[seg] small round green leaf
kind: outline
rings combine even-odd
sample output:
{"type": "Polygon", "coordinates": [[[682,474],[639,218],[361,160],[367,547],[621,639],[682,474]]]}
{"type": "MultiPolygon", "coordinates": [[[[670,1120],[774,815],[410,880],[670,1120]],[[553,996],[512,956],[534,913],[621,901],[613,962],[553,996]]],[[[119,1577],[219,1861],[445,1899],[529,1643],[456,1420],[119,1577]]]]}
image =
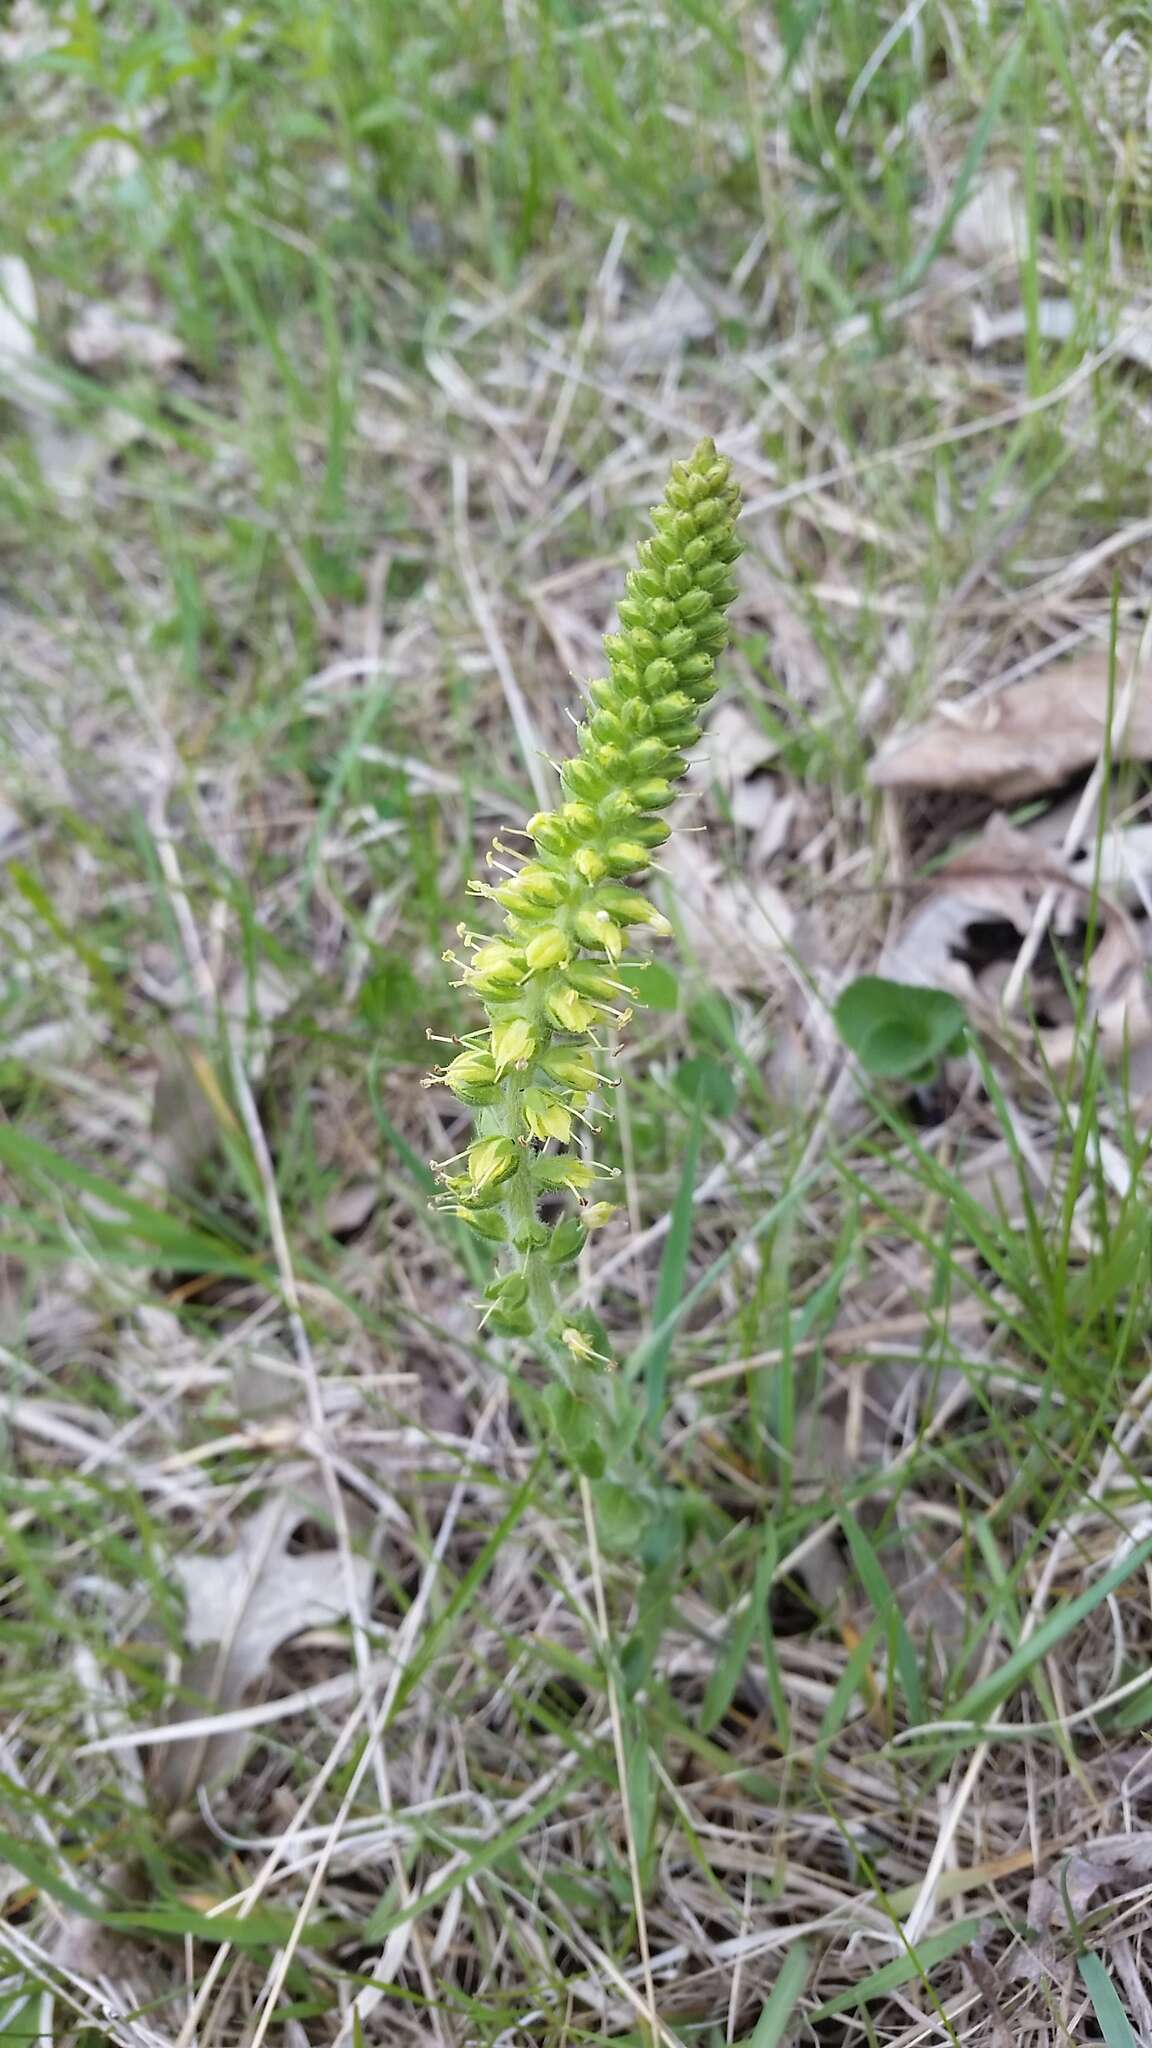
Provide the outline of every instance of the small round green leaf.
{"type": "Polygon", "coordinates": [[[881,1078],[898,1079],[918,1078],[962,1042],[966,1022],[963,1007],[954,997],[941,990],[904,984],[876,976],[864,976],[848,985],[835,1006],[834,1017],[839,1034],[867,1070],[881,1078]]]}
{"type": "Polygon", "coordinates": [[[674,1077],[674,1086],[690,1102],[698,1101],[704,1111],[720,1117],[731,1115],[737,1100],[737,1089],[728,1069],[715,1059],[705,1055],[699,1055],[680,1062],[674,1077]]]}
{"type": "Polygon", "coordinates": [[[657,1012],[674,1013],[679,1009],[679,987],[675,976],[661,963],[655,961],[639,962],[633,961],[620,964],[615,971],[616,977],[633,995],[637,1003],[657,1012]]]}

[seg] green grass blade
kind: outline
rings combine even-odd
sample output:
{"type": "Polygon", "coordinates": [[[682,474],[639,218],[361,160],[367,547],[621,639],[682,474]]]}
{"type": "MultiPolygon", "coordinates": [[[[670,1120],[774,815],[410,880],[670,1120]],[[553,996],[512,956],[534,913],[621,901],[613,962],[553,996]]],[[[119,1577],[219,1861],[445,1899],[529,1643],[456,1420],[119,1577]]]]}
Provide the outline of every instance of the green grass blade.
{"type": "Polygon", "coordinates": [[[56,1185],[92,1199],[119,1213],[123,1221],[112,1227],[106,1218],[92,1217],[97,1232],[115,1229],[162,1253],[167,1264],[178,1269],[239,1273],[255,1279],[261,1276],[256,1262],[242,1251],[185,1224],[12,1127],[0,1125],[0,1162],[19,1175],[30,1178],[45,1177],[56,1185]]]}
{"type": "Polygon", "coordinates": [[[877,1617],[869,1626],[852,1650],[825,1709],[814,1751],[814,1761],[822,1762],[829,1746],[843,1726],[855,1697],[862,1687],[865,1675],[884,1632],[883,1621],[877,1617]]]}
{"type": "Polygon", "coordinates": [[[1008,91],[1026,47],[1024,36],[1018,36],[1012,40],[1005,57],[991,79],[983,109],[971,135],[947,205],[935,228],[900,280],[900,292],[908,292],[916,287],[947,240],[964,205],[997,123],[1008,91]]]}
{"type": "Polygon", "coordinates": [[[774,1529],[770,1526],[766,1533],[763,1551],[757,1565],[752,1591],[732,1630],[727,1647],[709,1678],[701,1707],[699,1725],[702,1733],[709,1734],[728,1710],[746,1664],[750,1647],[766,1613],[777,1552],[774,1529]]]}
{"type": "Polygon", "coordinates": [[[911,1725],[917,1725],[926,1718],[926,1713],[918,1659],[895,1593],[888,1581],[879,1557],[868,1536],[846,1504],[840,1517],[856,1568],[877,1618],[882,1620],[892,1646],[894,1663],[911,1725]]]}
{"type": "Polygon", "coordinates": [[[945,1961],[978,1938],[983,1923],[979,1917],[968,1917],[939,1934],[923,1939],[914,1950],[896,1957],[873,1972],[865,1979],[825,2002],[808,2016],[812,2024],[871,2001],[904,1984],[916,1979],[928,1985],[930,1971],[939,1963],[945,1961]]]}
{"type": "Polygon", "coordinates": [[[660,1266],[654,1312],[656,1328],[645,1362],[646,1418],[649,1431],[657,1431],[664,1409],[668,1360],[674,1335],[673,1317],[682,1299],[692,1232],[695,1181],[703,1123],[702,1101],[698,1095],[692,1108],[681,1175],[660,1266]]]}
{"type": "Polygon", "coordinates": [[[785,1953],[783,1964],[768,2000],[752,2033],[743,2044],[743,2048],[779,2048],[785,2037],[785,2031],[803,1991],[808,1972],[809,1954],[804,1942],[798,1942],[785,1953]]]}
{"type": "Polygon", "coordinates": [[[740,1233],[693,1284],[629,1357],[624,1370],[629,1379],[646,1376],[648,1358],[653,1348],[672,1336],[687,1314],[710,1293],[720,1279],[739,1259],[747,1247],[780,1225],[798,1207],[818,1176],[814,1171],[791,1185],[759,1216],[751,1227],[740,1233]]]}
{"type": "MultiPolygon", "coordinates": [[[[0,1855],[48,1897],[68,1907],[82,1918],[110,1928],[186,1937],[247,1948],[279,1947],[293,1930],[293,1913],[265,1908],[246,1917],[210,1915],[174,1901],[124,1910],[107,1909],[62,1878],[37,1852],[6,1832],[0,1832],[0,1855]]],[[[309,1946],[329,1945],[347,1936],[343,1922],[310,1923],[305,1938],[309,1946]]]]}
{"type": "Polygon", "coordinates": [[[1008,1657],[1004,1665],[971,1688],[955,1706],[952,1718],[982,1720],[997,1703],[1008,1696],[1038,1661],[1042,1659],[1152,1556],[1152,1536],[1150,1532],[1093,1585],[1047,1618],[1027,1641],[1008,1657]]]}
{"type": "Polygon", "coordinates": [[[1101,1956],[1094,1952],[1084,1952],[1077,1958],[1081,1977],[1092,2003],[1093,2009],[1107,2048],[1137,2048],[1136,2039],[1114,1983],[1101,1956]]]}

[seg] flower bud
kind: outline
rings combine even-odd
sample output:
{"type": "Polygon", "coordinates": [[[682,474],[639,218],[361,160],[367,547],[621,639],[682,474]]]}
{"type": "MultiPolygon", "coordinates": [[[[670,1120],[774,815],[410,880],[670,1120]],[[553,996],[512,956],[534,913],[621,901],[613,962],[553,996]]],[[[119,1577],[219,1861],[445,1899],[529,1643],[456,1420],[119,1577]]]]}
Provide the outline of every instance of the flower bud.
{"type": "Polygon", "coordinates": [[[561,772],[561,779],[566,790],[576,797],[594,801],[603,793],[606,786],[603,772],[597,765],[581,757],[576,757],[564,763],[561,772]]]}
{"type": "Polygon", "coordinates": [[[584,908],[577,911],[574,918],[574,928],[582,943],[592,948],[606,952],[613,963],[619,959],[623,948],[623,933],[605,909],[584,908]]]}
{"type": "Polygon", "coordinates": [[[661,645],[671,665],[692,654],[695,650],[697,643],[697,632],[691,627],[681,624],[669,630],[662,638],[661,645]]]}
{"type": "Polygon", "coordinates": [[[673,662],[661,654],[658,658],[648,664],[644,672],[644,682],[645,688],[650,697],[654,698],[675,687],[677,682],[677,673],[673,662]]]}
{"type": "Polygon", "coordinates": [[[525,956],[529,969],[534,973],[539,973],[564,964],[570,956],[571,946],[565,934],[557,926],[546,926],[529,941],[525,949],[525,956]]]}
{"type": "Polygon", "coordinates": [[[618,877],[624,876],[649,866],[651,858],[647,849],[635,840],[619,840],[611,843],[606,850],[605,859],[608,872],[618,877]]]}
{"type": "Polygon", "coordinates": [[[617,1212],[618,1205],[603,1199],[585,1207],[581,1213],[582,1220],[586,1229],[590,1231],[600,1228],[607,1224],[617,1212]]]}
{"type": "Polygon", "coordinates": [[[726,643],[728,635],[727,624],[723,613],[716,609],[703,615],[694,624],[693,630],[697,647],[722,649],[726,643]]]}
{"type": "Polygon", "coordinates": [[[573,865],[586,883],[594,885],[603,878],[608,871],[605,859],[599,851],[591,847],[582,847],[573,856],[573,865]]]}
{"type": "Polygon", "coordinates": [[[632,794],[643,810],[659,808],[669,803],[674,795],[672,785],[662,777],[649,777],[632,784],[632,794]]]}
{"type": "Polygon", "coordinates": [[[598,1083],[591,1056],[584,1048],[563,1046],[544,1053],[539,1063],[549,1077],[582,1094],[589,1094],[598,1083]]]}
{"type": "Polygon", "coordinates": [[[525,1093],[522,1104],[525,1120],[533,1137],[543,1143],[552,1137],[564,1145],[571,1138],[572,1118],[570,1110],[556,1098],[539,1088],[530,1088],[525,1093]]]}
{"type": "Polygon", "coordinates": [[[585,1161],[568,1154],[538,1155],[533,1161],[532,1172],[534,1183],[539,1189],[555,1191],[565,1189],[577,1194],[593,1186],[600,1175],[598,1170],[585,1161]]]}
{"type": "Polygon", "coordinates": [[[565,986],[550,992],[546,998],[545,1007],[551,1020],[558,1028],[576,1034],[586,1032],[596,1020],[597,1012],[595,1007],[580,996],[573,987],[565,986]]]}
{"type": "Polygon", "coordinates": [[[546,1264],[553,1266],[561,1266],[572,1262],[578,1257],[587,1239],[587,1231],[583,1222],[575,1217],[564,1217],[552,1231],[550,1242],[544,1254],[546,1264]]]}
{"type": "Polygon", "coordinates": [[[660,727],[676,723],[692,715],[695,708],[694,700],[684,691],[674,690],[655,700],[652,707],[654,716],[660,727]]]}
{"type": "Polygon", "coordinates": [[[536,1040],[529,1024],[523,1017],[513,1017],[495,1024],[491,1032],[491,1050],[497,1076],[501,1075],[513,1066],[523,1064],[531,1059],[536,1049],[536,1040]]]}
{"type": "Polygon", "coordinates": [[[581,995],[602,1002],[611,1002],[619,995],[620,989],[617,983],[597,965],[590,963],[574,962],[567,971],[567,980],[581,995]]]}
{"type": "Polygon", "coordinates": [[[547,853],[562,856],[571,848],[571,832],[556,812],[535,813],[528,821],[526,830],[539,848],[547,853]]]}
{"type": "Polygon", "coordinates": [[[537,1218],[525,1224],[515,1235],[513,1241],[515,1249],[523,1255],[546,1248],[551,1234],[549,1226],[537,1218]]]}
{"type": "Polygon", "coordinates": [[[482,1106],[496,1100],[498,1096],[496,1064],[488,1053],[476,1051],[465,1051],[450,1063],[442,1078],[459,1099],[473,1106],[482,1106]]]}
{"type": "Polygon", "coordinates": [[[512,948],[502,939],[494,939],[479,948],[472,956],[471,967],[486,973],[503,973],[511,985],[517,985],[524,975],[524,960],[522,954],[512,948]]]}
{"type": "Polygon", "coordinates": [[[499,1302],[506,1307],[517,1308],[523,1305],[528,1299],[529,1290],[527,1280],[523,1272],[515,1272],[493,1279],[484,1290],[486,1299],[499,1302]]]}
{"type": "Polygon", "coordinates": [[[682,724],[668,725],[663,730],[663,737],[670,748],[681,749],[691,749],[701,739],[701,728],[692,720],[685,720],[682,724]]]}
{"type": "Polygon", "coordinates": [[[563,901],[565,893],[564,885],[556,874],[537,863],[529,863],[510,881],[491,892],[505,908],[516,912],[523,911],[525,907],[549,909],[557,907],[563,901]]]}
{"type": "Polygon", "coordinates": [[[516,1308],[509,1308],[499,1303],[488,1318],[491,1326],[502,1335],[527,1337],[532,1334],[534,1326],[531,1310],[527,1305],[516,1308]]]}
{"type": "Polygon", "coordinates": [[[597,890],[595,901],[598,908],[603,908],[621,926],[644,925],[660,936],[668,936],[672,930],[668,920],[649,900],[637,891],[607,884],[597,890]]]}
{"type": "Polygon", "coordinates": [[[469,1173],[473,1189],[479,1194],[500,1186],[516,1172],[521,1154],[513,1139],[505,1135],[501,1135],[476,1141],[468,1148],[467,1155],[469,1173]]]}
{"type": "Polygon", "coordinates": [[[604,799],[599,807],[600,821],[607,824],[614,824],[627,821],[636,814],[636,806],[630,793],[625,790],[617,790],[604,799]]]}
{"type": "Polygon", "coordinates": [[[629,734],[628,727],[614,711],[604,710],[598,712],[592,719],[588,729],[593,740],[600,746],[612,745],[616,746],[627,745],[629,734]]]}
{"type": "Polygon", "coordinates": [[[631,658],[642,668],[660,655],[661,651],[657,637],[647,626],[641,625],[633,629],[629,637],[631,658]]]}
{"type": "Polygon", "coordinates": [[[468,1228],[487,1241],[498,1243],[506,1240],[506,1227],[503,1218],[497,1209],[478,1210],[460,1204],[455,1213],[468,1228]]]}
{"type": "Polygon", "coordinates": [[[629,765],[639,775],[667,772],[668,750],[662,738],[652,736],[635,741],[629,749],[629,765]]]}
{"type": "Polygon", "coordinates": [[[663,845],[671,835],[671,827],[662,819],[647,817],[634,820],[628,828],[628,836],[648,847],[663,845]]]}

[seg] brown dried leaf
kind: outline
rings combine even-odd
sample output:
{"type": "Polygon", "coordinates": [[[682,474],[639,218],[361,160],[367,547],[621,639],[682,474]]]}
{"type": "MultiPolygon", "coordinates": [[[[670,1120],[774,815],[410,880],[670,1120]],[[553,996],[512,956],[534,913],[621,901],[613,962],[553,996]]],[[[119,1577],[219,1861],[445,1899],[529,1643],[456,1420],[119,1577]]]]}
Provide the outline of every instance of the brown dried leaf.
{"type": "Polygon", "coordinates": [[[349,1238],[360,1232],[372,1217],[381,1200],[381,1188],[378,1180],[361,1178],[334,1189],[324,1203],[324,1227],[336,1238],[349,1238]]]}
{"type": "MultiPolygon", "coordinates": [[[[988,1012],[991,991],[981,985],[985,977],[971,965],[981,927],[1011,926],[1021,944],[1047,888],[1068,888],[1070,876],[1058,857],[997,817],[992,818],[979,838],[939,869],[903,926],[885,947],[876,970],[882,976],[910,984],[945,989],[970,1006],[988,1012]]],[[[1059,903],[1054,919],[1055,930],[1065,934],[1074,920],[1066,902],[1059,903]]]]}
{"type": "Polygon", "coordinates": [[[698,839],[685,836],[671,842],[661,862],[673,885],[676,909],[689,951],[717,988],[730,991],[778,988],[785,974],[784,956],[795,934],[795,914],[780,892],[764,879],[751,882],[726,872],[721,862],[705,849],[698,839]]]}
{"type": "MultiPolygon", "coordinates": [[[[872,763],[869,776],[874,786],[896,790],[973,791],[1002,804],[1054,787],[1094,765],[1105,747],[1109,700],[1109,655],[1103,648],[1072,660],[1060,662],[994,695],[943,706],[936,717],[890,744],[872,763]]],[[[1152,661],[1142,665],[1125,730],[1115,738],[1113,757],[1118,760],[1152,760],[1152,661]]],[[[1118,649],[1117,685],[1124,683],[1133,654],[1118,649]]]]}
{"type": "Polygon", "coordinates": [[[1152,1866],[1152,1835],[1147,1830],[1091,1840],[1085,1849],[1073,1855],[1055,1872],[1036,1876],[1030,1889],[1026,1918],[1040,1940],[1021,1949],[1012,1960],[1010,1975],[1012,1981],[1034,1981],[1051,1971],[1058,1953],[1052,1939],[1053,1931],[1074,1930],[1101,1890],[1107,1887],[1116,1899],[1145,1889],[1152,1866]]]}
{"type": "MultiPolygon", "coordinates": [[[[1140,931],[1120,902],[1093,888],[1080,863],[1073,864],[995,816],[977,841],[938,871],[923,899],[882,954],[876,971],[896,981],[945,989],[964,1002],[976,1024],[1019,1039],[1021,1024],[1004,1016],[1000,1000],[1016,957],[1045,898],[1049,899],[1048,931],[1056,942],[1075,940],[1093,902],[1099,939],[1085,967],[1086,1021],[1094,1026],[1103,1058],[1117,1060],[1152,1040],[1152,1017],[1140,931]]],[[[1047,1063],[1058,1073],[1071,1065],[1084,1036],[1065,982],[1065,964],[1042,946],[1029,976],[1027,1011],[1043,1019],[1038,1032],[1047,1063]]]]}
{"type": "Polygon", "coordinates": [[[979,265],[1021,256],[1028,246],[1028,223],[1025,199],[1015,166],[1005,165],[992,169],[976,186],[957,216],[952,229],[952,241],[957,252],[967,262],[979,265]]]}
{"type": "MultiPolygon", "coordinates": [[[[173,1570],[186,1599],[184,1635],[189,1654],[180,1677],[184,1701],[174,1719],[202,1714],[205,1701],[223,1710],[237,1706],[283,1645],[306,1630],[340,1621],[348,1615],[350,1595],[362,1607],[369,1597],[374,1569],[368,1558],[352,1557],[349,1573],[338,1551],[329,1548],[287,1555],[288,1541],[310,1511],[309,1502],[280,1494],[238,1526],[233,1548],[217,1557],[193,1553],[177,1559],[173,1570]]],[[[197,1785],[231,1775],[247,1747],[247,1735],[226,1734],[200,1743],[176,1744],[163,1753],[156,1776],[161,1797],[175,1805],[197,1785]]]]}
{"type": "Polygon", "coordinates": [[[155,1085],[151,1127],[151,1177],[164,1182],[170,1188],[188,1188],[200,1168],[217,1150],[223,1128],[237,1129],[236,1120],[221,1091],[211,1064],[197,1044],[176,1037],[161,1049],[155,1085]]]}
{"type": "Polygon", "coordinates": [[[175,367],[184,354],[183,343],[172,332],[151,320],[137,316],[112,302],[96,301],[86,306],[70,326],[67,337],[68,350],[74,362],[85,370],[136,367],[160,374],[175,367]]]}
{"type": "Polygon", "coordinates": [[[797,914],[780,890],[767,877],[772,863],[794,838],[799,801],[780,776],[770,772],[777,745],[739,703],[724,703],[713,713],[703,749],[690,772],[691,795],[679,804],[674,822],[697,829],[703,812],[715,828],[709,838],[696,829],[678,831],[664,851],[660,862],[670,879],[687,944],[716,987],[726,990],[778,990],[785,978],[785,952],[797,942],[797,914]],[[739,854],[725,863],[715,849],[735,834],[739,854]]]}

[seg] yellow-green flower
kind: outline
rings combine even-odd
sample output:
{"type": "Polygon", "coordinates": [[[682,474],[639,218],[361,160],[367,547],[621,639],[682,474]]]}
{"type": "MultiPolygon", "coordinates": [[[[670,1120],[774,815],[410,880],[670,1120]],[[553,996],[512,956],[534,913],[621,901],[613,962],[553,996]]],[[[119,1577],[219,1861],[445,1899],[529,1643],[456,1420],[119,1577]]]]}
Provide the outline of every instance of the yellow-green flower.
{"type": "MultiPolygon", "coordinates": [[[[542,1269],[576,1256],[589,1228],[604,1222],[611,1206],[600,1200],[559,1221],[544,1221],[537,1204],[564,1191],[581,1203],[602,1172],[567,1153],[539,1149],[571,1142],[573,1121],[601,1081],[589,1045],[598,1026],[627,1022],[630,991],[617,972],[630,926],[645,926],[656,936],[668,933],[668,923],[635,886],[670,832],[662,816],[688,766],[687,754],[700,735],[699,714],[715,691],[714,665],[727,637],[726,611],[737,591],[730,570],[741,550],[735,529],[740,496],[725,459],[705,440],[686,462],[675,465],[619,607],[619,631],[605,638],[608,674],[589,683],[587,714],[577,733],[577,751],[561,765],[562,801],[526,821],[531,854],[497,886],[474,880],[469,892],[497,903],[505,911],[503,933],[473,946],[461,976],[488,1013],[487,1045],[460,1054],[442,1076],[462,1100],[479,1108],[480,1136],[468,1147],[466,1174],[441,1175],[449,1204],[481,1236],[506,1242],[524,1263],[514,1299],[501,1281],[496,1325],[512,1333],[541,1326],[551,1286],[542,1269]]],[[[553,1333],[570,1360],[597,1364],[603,1354],[570,1318],[553,1333]]]]}

